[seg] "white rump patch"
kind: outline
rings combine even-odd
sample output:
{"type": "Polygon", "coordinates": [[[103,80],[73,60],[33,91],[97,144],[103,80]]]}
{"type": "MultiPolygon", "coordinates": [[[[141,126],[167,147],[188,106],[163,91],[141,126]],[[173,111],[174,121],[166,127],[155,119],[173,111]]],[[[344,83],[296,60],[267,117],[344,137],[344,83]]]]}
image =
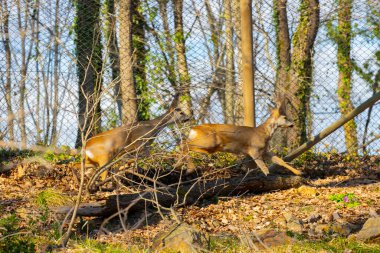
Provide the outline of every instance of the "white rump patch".
{"type": "Polygon", "coordinates": [[[89,159],[94,159],[95,156],[94,155],[91,151],[87,150],[85,152],[87,157],[91,158],[89,159]]]}
{"type": "Polygon", "coordinates": [[[189,135],[188,139],[189,137],[189,139],[193,139],[197,136],[197,132],[195,130],[191,129],[189,135]]]}

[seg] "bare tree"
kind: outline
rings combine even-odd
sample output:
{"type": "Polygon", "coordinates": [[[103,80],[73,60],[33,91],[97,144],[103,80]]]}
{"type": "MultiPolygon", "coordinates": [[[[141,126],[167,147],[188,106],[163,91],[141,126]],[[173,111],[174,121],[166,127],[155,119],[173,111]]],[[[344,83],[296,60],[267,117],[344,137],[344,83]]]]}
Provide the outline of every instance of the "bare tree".
{"type": "Polygon", "coordinates": [[[173,0],[174,17],[175,35],[175,47],[177,55],[177,60],[179,76],[179,86],[176,93],[180,94],[180,103],[179,105],[186,114],[192,115],[192,108],[190,92],[190,82],[191,82],[187,64],[186,53],[185,40],[185,36],[183,26],[183,0],[173,0]]]}
{"type": "Polygon", "coordinates": [[[2,23],[2,35],[3,43],[5,51],[6,67],[5,93],[5,97],[7,109],[7,127],[8,131],[9,141],[14,141],[15,137],[14,132],[14,115],[12,107],[12,98],[11,67],[11,56],[12,58],[10,46],[9,29],[9,12],[7,2],[7,0],[3,0],[3,4],[0,4],[0,8],[2,23]]]}
{"type": "Polygon", "coordinates": [[[241,28],[242,62],[242,76],[243,84],[242,84],[244,104],[244,124],[247,126],[256,126],[255,113],[255,88],[254,76],[255,74],[254,69],[253,48],[252,25],[252,0],[240,0],[241,22],[241,28]]]}
{"type": "Polygon", "coordinates": [[[236,90],[237,96],[235,96],[235,105],[236,103],[235,109],[236,113],[235,114],[235,124],[240,125],[244,125],[244,105],[242,89],[241,74],[242,76],[242,58],[241,35],[241,27],[240,4],[240,0],[233,0],[232,2],[233,12],[233,16],[234,20],[233,21],[234,29],[236,37],[236,41],[237,47],[236,45],[237,54],[236,58],[237,84],[236,90]]]}
{"type": "MultiPolygon", "coordinates": [[[[200,107],[199,118],[197,119],[201,122],[205,122],[205,119],[208,114],[207,111],[210,105],[212,95],[216,92],[222,106],[224,113],[226,108],[225,103],[226,99],[225,92],[225,87],[226,71],[223,62],[226,52],[226,43],[223,43],[220,35],[222,32],[222,26],[224,23],[223,12],[221,12],[219,16],[214,14],[212,7],[209,0],[205,0],[205,7],[207,15],[208,24],[210,28],[211,34],[212,50],[208,48],[210,63],[212,70],[212,77],[206,94],[202,100],[200,107]]],[[[207,45],[209,39],[204,33],[205,40],[207,45]]],[[[193,2],[194,8],[195,8],[196,4],[197,3],[193,2]]]]}
{"type": "Polygon", "coordinates": [[[231,7],[232,1],[230,0],[224,0],[224,11],[225,25],[226,47],[226,67],[225,90],[225,122],[228,124],[234,124],[234,103],[235,105],[234,98],[235,83],[234,72],[234,48],[233,35],[232,12],[232,5],[231,7]]]}
{"type": "Polygon", "coordinates": [[[127,124],[131,124],[137,121],[138,110],[137,103],[136,92],[134,83],[133,70],[133,64],[131,60],[133,59],[132,31],[132,0],[120,0],[119,7],[119,27],[120,49],[120,83],[123,105],[122,107],[123,123],[127,124]]]}
{"type": "Polygon", "coordinates": [[[43,144],[42,142],[41,133],[43,132],[41,128],[41,101],[40,70],[40,61],[41,57],[40,46],[40,21],[39,23],[40,17],[40,10],[39,6],[40,4],[39,0],[37,0],[35,3],[36,6],[34,10],[33,17],[36,21],[36,33],[35,37],[36,37],[35,49],[36,59],[35,65],[36,69],[36,83],[37,87],[36,108],[35,122],[36,130],[36,143],[39,145],[43,144]]]}
{"type": "Polygon", "coordinates": [[[114,84],[114,96],[117,104],[119,119],[122,120],[122,100],[120,86],[120,63],[118,43],[117,36],[116,28],[117,28],[116,24],[117,20],[116,17],[115,0],[106,0],[107,13],[105,19],[106,19],[105,26],[106,24],[105,35],[106,42],[108,49],[111,66],[112,81],[114,84]]]}
{"type": "Polygon", "coordinates": [[[30,44],[30,48],[27,48],[27,43],[26,39],[27,31],[29,25],[29,7],[28,2],[23,6],[19,0],[18,0],[16,1],[17,11],[17,17],[19,33],[21,40],[21,57],[20,76],[21,80],[19,82],[19,110],[18,117],[19,125],[21,132],[21,144],[22,148],[26,148],[27,142],[26,123],[25,116],[26,118],[25,107],[26,82],[28,66],[31,54],[31,48],[33,44],[33,40],[30,44]]]}
{"type": "Polygon", "coordinates": [[[54,80],[53,87],[54,91],[53,100],[52,122],[51,145],[56,146],[57,144],[57,127],[58,109],[59,105],[58,102],[58,98],[59,68],[59,43],[60,37],[59,22],[60,13],[59,15],[60,10],[59,5],[60,7],[60,0],[56,0],[55,18],[54,25],[54,80]]]}
{"type": "Polygon", "coordinates": [[[164,52],[163,54],[166,60],[167,77],[172,86],[175,87],[176,85],[176,80],[177,80],[175,72],[176,67],[175,57],[175,53],[174,49],[169,25],[167,8],[169,0],[156,0],[158,1],[160,14],[162,21],[163,25],[163,29],[165,41],[164,46],[165,44],[165,51],[167,52],[168,58],[164,52]]]}
{"type": "Polygon", "coordinates": [[[49,100],[50,96],[49,85],[50,77],[49,72],[50,74],[51,58],[51,50],[49,50],[48,58],[46,63],[44,64],[43,69],[47,68],[46,69],[46,71],[42,71],[42,78],[44,93],[44,104],[43,125],[44,131],[43,144],[47,144],[49,140],[51,123],[50,114],[50,104],[49,100]]]}

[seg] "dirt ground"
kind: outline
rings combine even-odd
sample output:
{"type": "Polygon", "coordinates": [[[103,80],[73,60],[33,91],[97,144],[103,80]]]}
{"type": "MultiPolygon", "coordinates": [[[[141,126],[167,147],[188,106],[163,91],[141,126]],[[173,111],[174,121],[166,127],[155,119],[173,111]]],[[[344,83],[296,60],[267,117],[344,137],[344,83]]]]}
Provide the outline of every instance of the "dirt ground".
{"type": "MultiPolygon", "coordinates": [[[[380,215],[380,156],[349,158],[336,154],[311,157],[294,163],[296,167],[304,171],[308,178],[307,183],[299,188],[256,194],[247,193],[237,196],[222,197],[204,200],[196,205],[179,208],[175,215],[166,213],[163,220],[158,213],[150,210],[143,211],[135,217],[144,219],[146,213],[150,218],[143,221],[141,226],[133,230],[124,231],[117,220],[111,222],[108,226],[113,232],[108,234],[96,235],[97,229],[102,221],[98,219],[84,219],[85,225],[92,224],[90,229],[76,230],[79,236],[92,236],[99,242],[113,242],[129,244],[134,243],[148,247],[156,235],[176,219],[188,223],[209,234],[239,236],[265,230],[279,230],[311,240],[322,239],[327,237],[342,236],[346,237],[358,231],[369,217],[380,215]],[[333,227],[338,223],[343,225],[339,227],[333,227]]],[[[52,189],[62,194],[65,203],[72,201],[77,194],[78,182],[70,165],[58,165],[34,158],[16,159],[6,165],[10,167],[8,171],[0,174],[0,220],[13,212],[19,217],[21,230],[28,230],[32,221],[41,215],[41,208],[38,204],[38,198],[43,190],[52,189]]],[[[41,229],[48,229],[53,220],[63,218],[53,214],[49,217],[50,223],[45,220],[39,221],[41,229]]],[[[84,197],[84,201],[93,201],[105,198],[108,193],[84,197]]]]}

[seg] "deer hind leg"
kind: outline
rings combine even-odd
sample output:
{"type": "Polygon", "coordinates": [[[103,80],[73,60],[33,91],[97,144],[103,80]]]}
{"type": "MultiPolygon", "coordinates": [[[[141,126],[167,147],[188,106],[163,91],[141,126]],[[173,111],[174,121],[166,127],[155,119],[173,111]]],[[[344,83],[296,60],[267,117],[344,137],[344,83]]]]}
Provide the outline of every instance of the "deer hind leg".
{"type": "Polygon", "coordinates": [[[302,172],[294,168],[281,159],[281,158],[274,155],[270,155],[270,156],[272,162],[284,167],[291,171],[296,175],[301,175],[302,173],[302,172]]]}
{"type": "Polygon", "coordinates": [[[177,161],[173,166],[174,169],[177,169],[181,167],[182,165],[187,164],[187,169],[185,173],[188,174],[190,174],[194,172],[196,167],[191,158],[189,155],[189,149],[188,144],[187,142],[183,142],[180,146],[180,154],[177,161]]]}
{"type": "MultiPolygon", "coordinates": [[[[97,173],[101,170],[103,170],[104,166],[105,166],[113,159],[107,156],[100,156],[98,157],[97,158],[98,164],[97,169],[95,173],[97,173]]],[[[108,173],[108,169],[110,168],[107,168],[107,169],[101,172],[99,177],[101,181],[105,181],[105,178],[106,180],[108,173]]]]}

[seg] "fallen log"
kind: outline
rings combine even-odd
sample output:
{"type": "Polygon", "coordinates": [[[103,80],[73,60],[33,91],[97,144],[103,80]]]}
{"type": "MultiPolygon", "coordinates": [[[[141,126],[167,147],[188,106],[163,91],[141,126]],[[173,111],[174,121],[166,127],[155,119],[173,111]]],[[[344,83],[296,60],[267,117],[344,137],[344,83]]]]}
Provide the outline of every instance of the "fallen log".
{"type": "MultiPolygon", "coordinates": [[[[144,191],[137,194],[110,195],[105,202],[85,203],[80,205],[76,215],[83,216],[108,216],[113,214],[124,208],[128,207],[128,212],[141,211],[148,207],[157,207],[157,205],[165,207],[188,205],[196,203],[200,200],[216,196],[229,196],[238,194],[242,194],[247,192],[258,193],[292,188],[300,186],[303,182],[303,178],[298,176],[278,175],[270,175],[266,177],[262,175],[257,175],[253,176],[240,176],[229,178],[210,180],[198,180],[192,183],[188,183],[178,186],[157,188],[156,190],[144,191]]],[[[70,206],[65,206],[54,209],[55,213],[66,214],[73,208],[70,206]]]]}

